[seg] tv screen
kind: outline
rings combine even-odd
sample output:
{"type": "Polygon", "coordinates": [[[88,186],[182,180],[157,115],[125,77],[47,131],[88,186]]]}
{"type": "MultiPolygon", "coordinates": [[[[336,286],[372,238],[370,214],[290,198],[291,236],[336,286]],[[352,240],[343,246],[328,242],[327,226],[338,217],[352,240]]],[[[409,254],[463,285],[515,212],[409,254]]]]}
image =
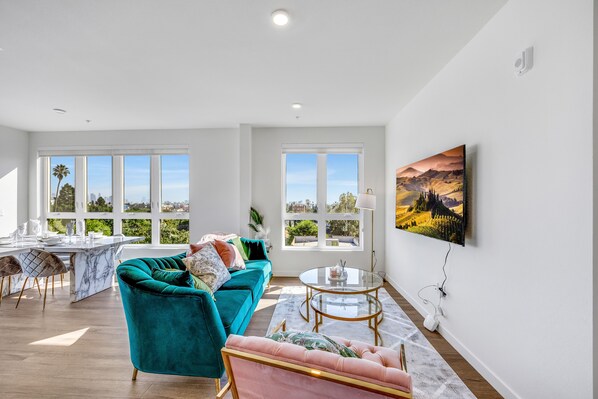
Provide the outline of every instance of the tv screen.
{"type": "Polygon", "coordinates": [[[464,235],[465,231],[466,215],[465,176],[465,144],[403,167],[396,170],[396,214],[395,225],[398,229],[462,245],[465,243],[464,235]]]}

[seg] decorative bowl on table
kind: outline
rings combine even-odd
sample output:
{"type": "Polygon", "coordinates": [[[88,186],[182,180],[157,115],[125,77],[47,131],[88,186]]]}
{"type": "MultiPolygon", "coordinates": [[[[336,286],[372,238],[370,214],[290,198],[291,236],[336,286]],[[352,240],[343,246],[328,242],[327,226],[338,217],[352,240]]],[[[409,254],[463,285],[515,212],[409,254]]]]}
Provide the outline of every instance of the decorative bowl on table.
{"type": "Polygon", "coordinates": [[[328,277],[330,281],[345,281],[347,278],[347,273],[342,266],[338,265],[335,266],[330,268],[329,275],[328,277]]]}

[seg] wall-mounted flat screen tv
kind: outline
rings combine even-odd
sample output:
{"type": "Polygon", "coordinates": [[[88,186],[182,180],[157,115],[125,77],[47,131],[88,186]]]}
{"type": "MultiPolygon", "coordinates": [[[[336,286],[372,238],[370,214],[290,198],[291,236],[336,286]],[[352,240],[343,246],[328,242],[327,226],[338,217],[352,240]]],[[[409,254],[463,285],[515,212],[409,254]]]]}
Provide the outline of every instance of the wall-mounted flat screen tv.
{"type": "Polygon", "coordinates": [[[466,209],[465,144],[403,167],[396,170],[396,206],[395,225],[398,229],[462,245],[465,244],[466,209]]]}

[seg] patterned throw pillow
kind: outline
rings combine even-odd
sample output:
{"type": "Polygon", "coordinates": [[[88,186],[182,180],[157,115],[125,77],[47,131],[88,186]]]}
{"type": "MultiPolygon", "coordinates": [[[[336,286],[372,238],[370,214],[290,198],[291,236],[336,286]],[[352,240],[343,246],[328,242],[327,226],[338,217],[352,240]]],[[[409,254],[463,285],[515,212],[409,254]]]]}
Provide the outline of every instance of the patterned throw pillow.
{"type": "Polygon", "coordinates": [[[333,340],[329,337],[323,334],[311,332],[285,331],[287,332],[278,332],[265,337],[275,341],[289,343],[301,346],[308,350],[320,350],[332,353],[337,354],[343,357],[361,358],[353,350],[333,340]]]}
{"type": "MultiPolygon", "coordinates": [[[[227,268],[234,268],[236,264],[235,262],[236,256],[235,248],[233,245],[221,240],[215,240],[209,242],[213,245],[227,268]]],[[[196,244],[190,244],[190,247],[185,256],[190,256],[203,248],[208,243],[206,242],[201,242],[196,244]]]]}
{"type": "Polygon", "coordinates": [[[230,274],[216,250],[212,244],[207,244],[200,250],[191,256],[183,259],[183,261],[189,271],[207,284],[210,289],[214,292],[219,288],[227,281],[231,279],[230,274]]]}

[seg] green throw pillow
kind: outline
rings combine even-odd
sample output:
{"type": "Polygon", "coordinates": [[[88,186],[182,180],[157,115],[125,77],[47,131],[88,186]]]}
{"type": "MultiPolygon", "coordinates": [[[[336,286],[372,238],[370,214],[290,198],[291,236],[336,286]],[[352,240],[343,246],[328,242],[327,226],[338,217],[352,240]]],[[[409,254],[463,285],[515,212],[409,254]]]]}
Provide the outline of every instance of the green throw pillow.
{"type": "Polygon", "coordinates": [[[329,337],[323,334],[311,332],[305,332],[287,331],[285,332],[278,332],[265,337],[276,341],[289,343],[301,346],[308,350],[320,350],[332,353],[337,354],[343,357],[361,358],[353,350],[333,340],[329,337]]]}
{"type": "MultiPolygon", "coordinates": [[[[170,274],[187,273],[190,277],[190,281],[189,285],[183,285],[187,287],[190,287],[208,292],[215,302],[216,300],[212,291],[207,284],[197,277],[192,274],[187,270],[186,271],[182,271],[178,269],[167,269],[161,270],[157,269],[153,272],[158,271],[158,270],[166,274],[170,274]]],[[[153,279],[159,280],[158,278],[154,277],[152,272],[153,279]]],[[[164,280],[160,280],[165,282],[164,280]]],[[[175,285],[177,284],[172,284],[175,285]]]]}
{"type": "Polygon", "coordinates": [[[168,270],[154,269],[152,272],[152,277],[156,280],[161,281],[168,284],[183,287],[194,287],[194,282],[189,271],[173,270],[168,270]]]}
{"type": "Polygon", "coordinates": [[[244,245],[239,237],[237,237],[229,241],[231,243],[238,249],[240,253],[243,260],[245,261],[249,260],[249,253],[248,248],[244,245]]]}

